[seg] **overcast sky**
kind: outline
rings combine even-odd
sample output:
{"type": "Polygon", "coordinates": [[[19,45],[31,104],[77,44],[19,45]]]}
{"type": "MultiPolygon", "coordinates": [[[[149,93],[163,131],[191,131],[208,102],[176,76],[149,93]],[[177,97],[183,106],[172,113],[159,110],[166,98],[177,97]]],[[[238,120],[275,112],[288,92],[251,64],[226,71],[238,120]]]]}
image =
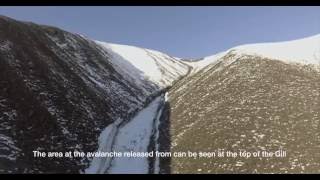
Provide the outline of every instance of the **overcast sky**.
{"type": "Polygon", "coordinates": [[[37,23],[51,25],[60,27],[69,31],[79,33],[94,39],[102,41],[138,46],[161,51],[177,57],[188,58],[198,58],[211,55],[238,45],[250,43],[264,42],[283,41],[297,39],[313,35],[320,33],[320,7],[220,7],[170,7],[166,6],[158,7],[152,7],[144,6],[142,7],[0,7],[0,14],[21,20],[33,21],[37,23]]]}

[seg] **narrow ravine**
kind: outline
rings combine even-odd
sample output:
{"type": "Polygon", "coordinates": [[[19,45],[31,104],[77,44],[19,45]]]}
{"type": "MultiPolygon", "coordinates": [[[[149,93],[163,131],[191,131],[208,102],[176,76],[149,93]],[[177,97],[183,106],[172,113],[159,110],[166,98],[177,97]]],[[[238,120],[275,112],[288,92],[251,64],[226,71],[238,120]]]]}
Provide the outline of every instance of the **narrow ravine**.
{"type": "MultiPolygon", "coordinates": [[[[161,117],[164,107],[168,100],[168,91],[171,87],[169,87],[159,93],[160,95],[153,97],[153,100],[147,104],[145,108],[141,110],[132,118],[129,121],[120,119],[116,120],[115,122],[106,127],[99,137],[99,147],[97,152],[122,152],[122,157],[96,157],[92,159],[89,168],[85,169],[85,173],[90,174],[145,174],[152,173],[156,174],[160,173],[160,160],[154,155],[150,160],[150,157],[123,157],[124,152],[145,153],[151,152],[150,145],[153,152],[159,151],[160,144],[159,144],[161,117]]],[[[172,86],[179,81],[191,74],[192,67],[188,66],[189,68],[187,74],[175,82],[174,82],[172,86]]]]}
{"type": "MultiPolygon", "coordinates": [[[[151,136],[151,141],[149,145],[150,151],[159,152],[160,152],[160,141],[159,143],[160,137],[160,124],[163,123],[161,117],[165,108],[166,104],[168,101],[168,92],[166,92],[164,96],[163,101],[157,113],[154,118],[153,125],[153,132],[151,136]]],[[[160,158],[155,156],[151,158],[149,158],[149,173],[154,174],[159,174],[160,172],[160,158]]]]}
{"type": "MultiPolygon", "coordinates": [[[[99,147],[98,152],[121,152],[123,153],[128,152],[143,153],[148,152],[148,148],[150,141],[152,135],[154,131],[154,124],[158,121],[159,113],[161,113],[165,100],[165,94],[161,94],[161,95],[155,98],[147,107],[143,109],[132,119],[125,124],[120,126],[122,120],[120,119],[109,125],[101,134],[99,138],[99,147]]],[[[105,158],[97,157],[93,158],[90,167],[84,172],[91,174],[102,174],[109,173],[107,174],[120,173],[135,173],[144,174],[148,173],[149,169],[148,161],[148,157],[123,157],[103,157],[105,158]]]]}

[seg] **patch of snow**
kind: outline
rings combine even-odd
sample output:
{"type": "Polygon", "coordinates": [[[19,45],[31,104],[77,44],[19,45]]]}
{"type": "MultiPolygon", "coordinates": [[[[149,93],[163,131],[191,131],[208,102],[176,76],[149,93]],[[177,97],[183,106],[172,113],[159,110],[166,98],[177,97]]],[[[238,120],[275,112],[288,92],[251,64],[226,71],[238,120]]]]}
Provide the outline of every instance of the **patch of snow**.
{"type": "Polygon", "coordinates": [[[232,48],[240,53],[247,54],[251,54],[265,57],[279,60],[284,61],[288,63],[313,64],[320,64],[320,34],[317,35],[301,39],[289,41],[282,42],[268,43],[264,43],[244,45],[232,48]]]}
{"type": "Polygon", "coordinates": [[[187,64],[193,67],[192,73],[195,73],[206,67],[211,64],[218,62],[223,57],[232,51],[236,54],[241,55],[253,55],[282,61],[286,63],[294,63],[305,64],[320,65],[320,34],[317,35],[296,40],[281,42],[260,43],[254,44],[241,45],[219,53],[211,56],[206,57],[199,61],[193,62],[187,62],[187,64]]]}
{"type": "Polygon", "coordinates": [[[206,57],[202,60],[195,62],[188,62],[186,63],[192,67],[191,75],[192,74],[193,74],[197,72],[211,64],[216,62],[228,53],[230,51],[226,51],[210,56],[206,57]]]}
{"type": "Polygon", "coordinates": [[[165,100],[164,98],[165,102],[167,102],[169,101],[169,95],[167,91],[165,94],[165,100]]]}
{"type": "Polygon", "coordinates": [[[110,60],[114,65],[119,67],[123,71],[131,77],[134,78],[135,83],[141,84],[146,83],[143,81],[150,81],[154,83],[161,88],[163,88],[172,85],[173,81],[188,73],[188,66],[186,65],[180,60],[157,51],[146,49],[136,47],[132,46],[115,44],[97,41],[95,41],[98,45],[102,47],[105,51],[113,57],[110,60]]]}
{"type": "Polygon", "coordinates": [[[9,41],[3,41],[1,42],[0,43],[0,50],[6,51],[10,51],[11,47],[12,47],[12,43],[9,41]]]}

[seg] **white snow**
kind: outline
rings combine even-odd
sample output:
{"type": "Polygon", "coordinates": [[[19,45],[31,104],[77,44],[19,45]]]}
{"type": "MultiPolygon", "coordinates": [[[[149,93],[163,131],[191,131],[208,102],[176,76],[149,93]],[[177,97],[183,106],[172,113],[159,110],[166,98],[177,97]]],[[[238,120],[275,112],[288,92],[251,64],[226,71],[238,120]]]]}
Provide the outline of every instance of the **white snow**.
{"type": "Polygon", "coordinates": [[[215,63],[216,62],[228,53],[230,51],[226,51],[210,56],[206,57],[202,60],[195,62],[188,62],[188,65],[192,66],[192,69],[191,74],[195,73],[206,67],[211,64],[215,63]]]}
{"type": "Polygon", "coordinates": [[[214,63],[221,59],[225,55],[232,51],[236,54],[241,55],[254,55],[263,57],[282,61],[286,63],[292,63],[307,64],[320,65],[320,34],[317,35],[296,40],[281,42],[274,42],[264,43],[250,44],[238,46],[211,56],[205,57],[202,61],[193,62],[187,63],[193,67],[193,73],[197,72],[210,64],[214,63]]]}
{"type": "MultiPolygon", "coordinates": [[[[155,81],[159,81],[161,78],[161,72],[160,72],[156,63],[151,57],[147,55],[147,52],[143,49],[136,47],[124,45],[111,44],[101,43],[102,44],[106,47],[107,47],[111,48],[114,52],[119,54],[124,59],[131,63],[134,66],[139,70],[150,77],[155,81]]],[[[125,66],[124,62],[123,65],[125,66]]]]}
{"type": "Polygon", "coordinates": [[[169,101],[169,93],[167,92],[165,93],[165,97],[164,101],[167,102],[169,101]]]}
{"type": "Polygon", "coordinates": [[[123,157],[97,157],[93,158],[89,168],[85,170],[85,173],[90,174],[102,174],[107,173],[114,174],[112,173],[119,174],[127,173],[130,174],[135,173],[140,174],[144,174],[148,173],[149,168],[148,161],[148,157],[125,157],[124,152],[144,153],[148,152],[148,148],[153,130],[154,121],[156,117],[159,117],[158,113],[161,105],[162,105],[164,97],[158,97],[152,102],[144,109],[140,111],[137,115],[126,124],[121,127],[119,124],[123,121],[119,119],[114,123],[108,126],[101,134],[99,138],[99,147],[98,152],[121,152],[123,157]]]}
{"type": "Polygon", "coordinates": [[[12,45],[13,44],[9,41],[3,41],[1,42],[0,43],[0,50],[7,51],[9,51],[11,49],[12,45]]]}
{"type": "MultiPolygon", "coordinates": [[[[162,104],[162,98],[158,97],[147,107],[138,113],[138,115],[128,123],[119,130],[113,150],[119,152],[144,152],[142,153],[148,152],[148,147],[152,133],[153,127],[153,123],[158,111],[159,106],[162,104]]],[[[144,174],[148,173],[148,157],[122,157],[120,158],[114,158],[111,164],[111,168],[109,169],[108,173],[123,174],[134,174],[132,173],[144,174]]]]}
{"type": "Polygon", "coordinates": [[[99,45],[113,57],[110,60],[114,65],[119,67],[124,73],[129,75],[134,78],[136,83],[143,84],[143,80],[148,80],[163,88],[171,85],[173,81],[186,74],[188,70],[188,66],[182,63],[182,61],[163,53],[153,50],[140,48],[132,46],[115,44],[97,41],[94,41],[99,45]]]}
{"type": "Polygon", "coordinates": [[[290,63],[313,64],[320,64],[320,34],[317,35],[301,39],[283,42],[269,43],[264,43],[244,45],[238,47],[232,48],[241,53],[258,55],[287,62],[290,63]]]}

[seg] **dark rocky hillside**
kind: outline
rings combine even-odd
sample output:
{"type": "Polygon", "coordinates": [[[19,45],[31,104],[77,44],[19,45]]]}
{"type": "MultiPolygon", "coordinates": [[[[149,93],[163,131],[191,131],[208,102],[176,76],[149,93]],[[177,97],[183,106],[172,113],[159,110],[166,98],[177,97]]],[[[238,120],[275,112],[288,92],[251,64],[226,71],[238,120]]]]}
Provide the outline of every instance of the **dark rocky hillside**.
{"type": "Polygon", "coordinates": [[[109,62],[109,55],[93,42],[79,35],[66,32],[57,28],[16,21],[2,16],[0,20],[0,143],[0,173],[76,173],[88,166],[88,159],[51,158],[49,164],[47,158],[34,158],[32,150],[45,151],[95,151],[97,147],[97,139],[102,129],[118,118],[126,118],[132,112],[143,106],[148,96],[156,91],[158,87],[150,82],[137,86],[130,79],[117,72],[109,62]],[[142,94],[142,88],[147,89],[148,94],[142,94]]]}

